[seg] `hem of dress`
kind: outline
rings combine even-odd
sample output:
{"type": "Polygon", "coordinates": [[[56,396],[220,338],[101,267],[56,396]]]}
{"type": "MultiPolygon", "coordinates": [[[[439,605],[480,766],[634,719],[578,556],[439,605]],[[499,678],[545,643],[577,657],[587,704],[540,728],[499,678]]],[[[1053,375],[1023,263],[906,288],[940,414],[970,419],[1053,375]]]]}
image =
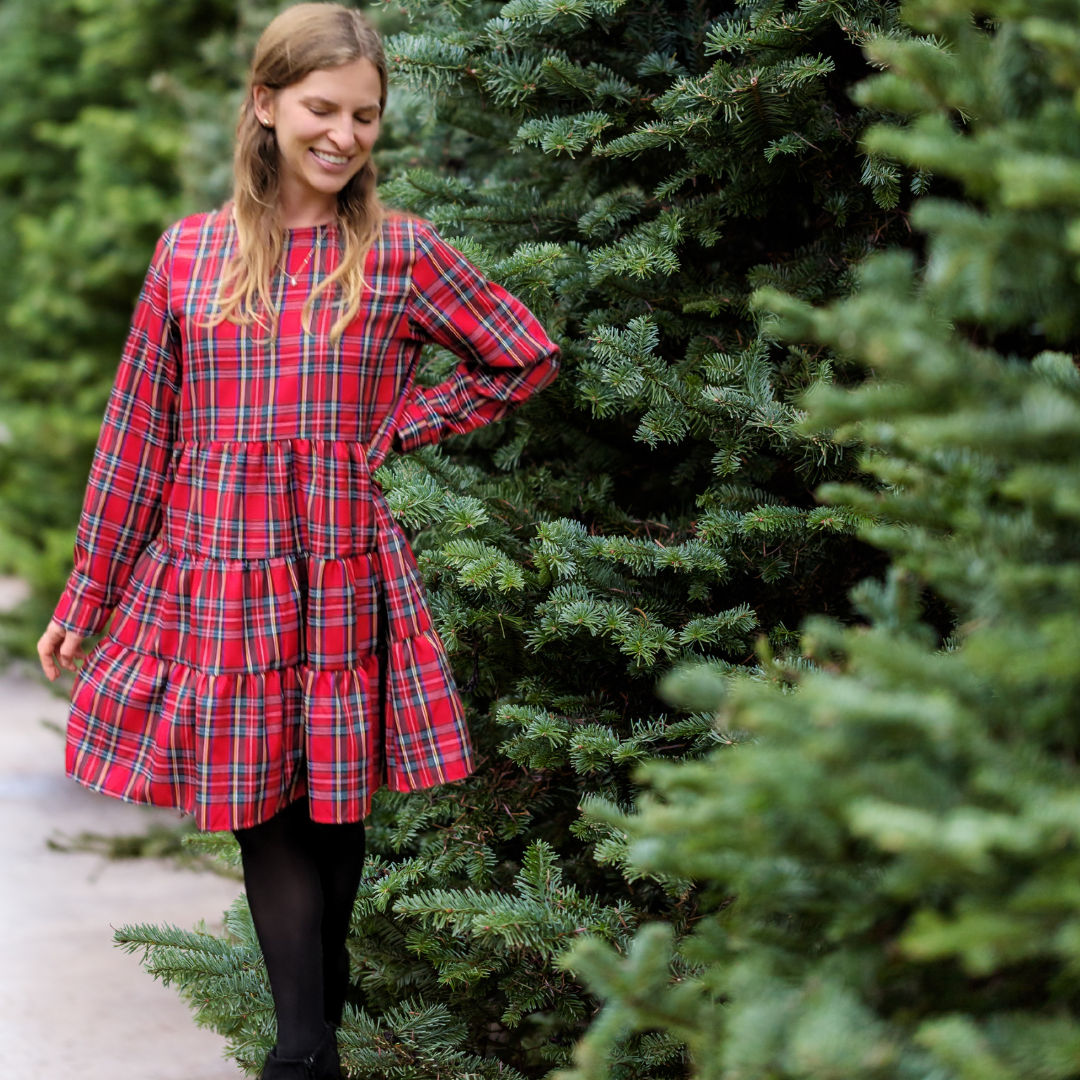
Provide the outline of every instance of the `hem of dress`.
{"type": "MultiPolygon", "coordinates": [[[[178,804],[176,800],[162,801],[113,790],[104,784],[92,781],[69,768],[66,769],[66,777],[88,790],[133,805],[175,810],[196,820],[196,825],[199,832],[230,832],[236,829],[250,828],[269,820],[300,799],[308,800],[309,810],[319,803],[310,799],[305,766],[303,774],[304,789],[269,815],[256,813],[242,824],[231,824],[213,827],[197,825],[199,816],[196,808],[178,804]]],[[[452,774],[440,779],[425,783],[410,784],[398,775],[393,775],[377,789],[369,794],[366,801],[366,812],[354,817],[318,823],[349,824],[364,821],[370,816],[372,803],[376,794],[384,788],[397,793],[409,793],[461,782],[476,773],[476,764],[471,761],[462,761],[446,772],[452,774]]]]}
{"type": "Polygon", "coordinates": [[[440,787],[467,779],[476,773],[477,767],[471,758],[467,759],[462,758],[449,767],[443,766],[441,771],[445,774],[440,778],[413,782],[411,778],[401,772],[393,771],[383,786],[396,793],[408,793],[440,787]]]}
{"type": "MultiPolygon", "coordinates": [[[[199,816],[195,808],[180,805],[174,800],[160,801],[151,797],[143,797],[113,790],[103,784],[92,781],[67,768],[65,776],[89,791],[132,805],[175,810],[182,814],[195,819],[198,832],[231,832],[237,829],[245,829],[264,823],[301,799],[308,800],[309,806],[313,805],[308,794],[305,774],[305,789],[278,808],[271,815],[256,814],[252,815],[253,820],[240,824],[230,824],[218,826],[199,826],[198,821],[199,816]]],[[[341,823],[351,823],[365,820],[367,815],[362,816],[341,823]]]]}

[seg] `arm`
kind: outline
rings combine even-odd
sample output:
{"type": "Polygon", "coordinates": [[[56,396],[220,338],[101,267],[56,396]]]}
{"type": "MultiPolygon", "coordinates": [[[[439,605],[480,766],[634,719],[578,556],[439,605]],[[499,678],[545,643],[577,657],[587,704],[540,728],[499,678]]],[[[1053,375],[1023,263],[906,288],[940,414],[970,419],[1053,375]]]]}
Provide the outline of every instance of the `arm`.
{"type": "Polygon", "coordinates": [[[169,270],[171,259],[171,237],[168,232],[159,241],[135,310],[94,456],[75,543],[75,566],[50,624],[84,637],[103,629],[127,582],[136,559],[158,529],[161,514],[160,499],[175,436],[175,417],[180,388],[180,344],[177,325],[169,309],[169,270]]]}
{"type": "Polygon", "coordinates": [[[442,345],[463,359],[449,378],[435,387],[413,387],[397,424],[395,444],[403,452],[500,420],[556,377],[559,350],[526,306],[496,283],[487,280],[471,262],[443,241],[429,224],[417,222],[418,251],[413,268],[408,320],[415,340],[442,345]]]}

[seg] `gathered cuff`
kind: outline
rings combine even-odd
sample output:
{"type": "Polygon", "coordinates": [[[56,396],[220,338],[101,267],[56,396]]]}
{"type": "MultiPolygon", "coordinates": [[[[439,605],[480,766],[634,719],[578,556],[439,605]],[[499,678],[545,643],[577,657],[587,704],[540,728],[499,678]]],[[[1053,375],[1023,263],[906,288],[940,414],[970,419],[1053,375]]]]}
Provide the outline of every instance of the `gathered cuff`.
{"type": "Polygon", "coordinates": [[[395,430],[394,441],[395,449],[402,453],[409,453],[423,446],[439,442],[443,425],[442,418],[428,407],[422,398],[414,397],[403,408],[395,430]]]}
{"type": "Polygon", "coordinates": [[[86,583],[79,582],[77,574],[73,574],[54,611],[52,618],[66,630],[72,631],[84,637],[95,635],[103,630],[113,610],[112,605],[105,605],[95,601],[87,595],[86,583]]]}

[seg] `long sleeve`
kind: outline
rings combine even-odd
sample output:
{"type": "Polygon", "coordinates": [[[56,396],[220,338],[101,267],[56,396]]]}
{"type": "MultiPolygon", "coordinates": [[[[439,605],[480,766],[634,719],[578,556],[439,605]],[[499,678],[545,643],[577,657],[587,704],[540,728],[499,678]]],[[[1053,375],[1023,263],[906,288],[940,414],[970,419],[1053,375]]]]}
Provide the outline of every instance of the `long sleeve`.
{"type": "Polygon", "coordinates": [[[139,297],[95,451],[75,543],[75,566],[53,616],[61,626],[86,636],[101,631],[119,599],[139,555],[156,533],[161,519],[161,496],[173,445],[181,375],[181,351],[178,327],[169,306],[170,233],[160,239],[139,297]]]}
{"type": "Polygon", "coordinates": [[[405,452],[501,419],[553,380],[558,370],[559,350],[527,307],[502,287],[486,279],[472,263],[441,239],[428,222],[417,222],[416,232],[419,250],[413,267],[408,316],[413,339],[443,346],[463,359],[448,379],[433,387],[414,386],[403,408],[396,429],[397,447],[405,452]]]}

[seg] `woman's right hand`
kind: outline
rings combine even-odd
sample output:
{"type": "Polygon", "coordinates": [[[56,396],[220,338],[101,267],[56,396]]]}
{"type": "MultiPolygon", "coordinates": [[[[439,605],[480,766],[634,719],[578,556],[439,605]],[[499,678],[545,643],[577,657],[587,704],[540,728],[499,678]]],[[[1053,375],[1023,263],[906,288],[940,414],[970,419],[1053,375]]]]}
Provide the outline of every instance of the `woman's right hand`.
{"type": "Polygon", "coordinates": [[[77,660],[85,660],[85,655],[82,650],[82,644],[84,637],[73,631],[67,630],[54,620],[50,620],[49,625],[37,644],[37,649],[44,672],[50,681],[54,681],[59,675],[59,667],[73,672],[78,670],[77,660]]]}

